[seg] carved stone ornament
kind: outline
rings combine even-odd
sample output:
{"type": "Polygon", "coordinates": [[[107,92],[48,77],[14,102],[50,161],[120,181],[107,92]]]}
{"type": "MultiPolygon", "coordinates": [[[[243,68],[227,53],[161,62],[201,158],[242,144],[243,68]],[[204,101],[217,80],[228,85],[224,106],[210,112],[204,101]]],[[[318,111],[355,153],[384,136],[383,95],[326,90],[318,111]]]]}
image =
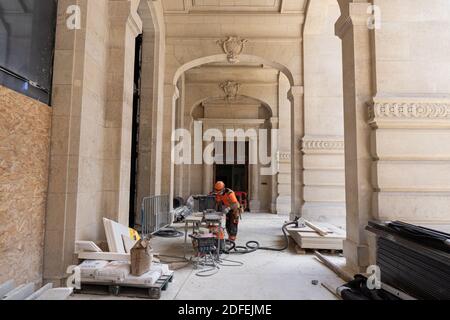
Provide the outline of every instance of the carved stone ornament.
{"type": "Polygon", "coordinates": [[[222,83],[218,86],[224,91],[227,101],[228,100],[236,99],[237,96],[241,85],[239,83],[232,81],[226,81],[222,83]]]}
{"type": "Polygon", "coordinates": [[[225,40],[219,40],[218,39],[217,44],[221,46],[223,50],[227,55],[227,60],[228,58],[229,63],[234,64],[239,62],[239,56],[243,51],[245,44],[249,41],[245,39],[241,39],[238,37],[230,36],[225,40]]]}

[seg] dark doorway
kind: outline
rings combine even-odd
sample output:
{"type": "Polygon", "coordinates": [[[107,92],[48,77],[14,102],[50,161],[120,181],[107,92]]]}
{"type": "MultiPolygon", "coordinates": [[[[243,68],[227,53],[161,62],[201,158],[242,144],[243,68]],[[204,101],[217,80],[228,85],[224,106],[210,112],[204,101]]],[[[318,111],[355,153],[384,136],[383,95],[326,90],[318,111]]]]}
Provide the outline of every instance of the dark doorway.
{"type": "Polygon", "coordinates": [[[219,160],[214,167],[214,181],[223,181],[228,189],[229,188],[236,192],[248,192],[248,174],[249,146],[248,142],[219,142],[223,145],[221,151],[216,150],[216,161],[219,160]],[[238,154],[243,150],[243,154],[238,154]]]}
{"type": "Polygon", "coordinates": [[[215,181],[222,181],[225,183],[226,187],[231,189],[234,191],[248,192],[248,165],[215,165],[215,181]]]}
{"type": "Polygon", "coordinates": [[[136,182],[137,184],[138,164],[139,128],[140,118],[140,97],[141,77],[142,55],[142,35],[139,35],[136,39],[135,64],[134,77],[134,85],[133,108],[133,115],[131,153],[130,187],[129,216],[129,226],[134,228],[135,222],[136,210],[138,209],[140,204],[137,203],[137,192],[136,194],[137,187],[136,182]]]}

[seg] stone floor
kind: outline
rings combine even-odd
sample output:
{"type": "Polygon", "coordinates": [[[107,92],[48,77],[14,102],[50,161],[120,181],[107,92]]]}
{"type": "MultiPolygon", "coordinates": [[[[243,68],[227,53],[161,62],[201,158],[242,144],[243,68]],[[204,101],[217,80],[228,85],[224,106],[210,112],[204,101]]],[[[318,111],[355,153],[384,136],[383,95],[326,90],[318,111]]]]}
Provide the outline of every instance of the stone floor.
{"type": "MultiPolygon", "coordinates": [[[[319,284],[323,282],[336,287],[344,282],[317,260],[312,254],[300,255],[296,253],[293,243],[289,249],[283,252],[264,251],[260,250],[251,254],[241,255],[232,254],[226,258],[243,262],[244,266],[234,267],[222,267],[218,273],[209,277],[199,277],[194,274],[199,270],[193,270],[192,264],[175,272],[174,282],[170,284],[168,290],[163,292],[161,299],[183,299],[192,300],[215,299],[235,300],[248,299],[260,299],[277,300],[302,299],[307,300],[311,299],[328,300],[336,298],[319,284]],[[313,285],[311,280],[318,280],[319,285],[313,285]]],[[[283,245],[281,226],[288,217],[265,214],[245,214],[240,225],[238,243],[242,244],[249,240],[257,240],[264,246],[279,247],[283,245]]],[[[183,238],[172,239],[154,238],[153,243],[154,251],[163,254],[183,256],[183,238]]],[[[117,299],[117,297],[85,295],[76,295],[71,299],[117,299]]],[[[345,263],[344,258],[333,256],[333,261],[340,264],[345,263]]]]}

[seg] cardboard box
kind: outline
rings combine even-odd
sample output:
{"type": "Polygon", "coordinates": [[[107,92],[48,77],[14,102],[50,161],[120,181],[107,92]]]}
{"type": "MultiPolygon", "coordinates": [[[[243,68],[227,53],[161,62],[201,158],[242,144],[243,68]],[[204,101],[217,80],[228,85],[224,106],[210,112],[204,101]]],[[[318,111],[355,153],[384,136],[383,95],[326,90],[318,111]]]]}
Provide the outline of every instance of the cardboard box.
{"type": "Polygon", "coordinates": [[[131,274],[134,276],[140,276],[149,271],[151,266],[153,256],[152,251],[149,240],[141,239],[134,246],[131,250],[131,274]]]}

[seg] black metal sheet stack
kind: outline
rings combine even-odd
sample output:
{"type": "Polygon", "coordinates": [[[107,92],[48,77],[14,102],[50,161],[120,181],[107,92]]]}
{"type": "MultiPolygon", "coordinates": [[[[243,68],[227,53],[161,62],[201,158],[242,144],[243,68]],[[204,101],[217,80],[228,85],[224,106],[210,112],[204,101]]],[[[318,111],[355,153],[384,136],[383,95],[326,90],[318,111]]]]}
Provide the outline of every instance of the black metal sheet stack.
{"type": "Polygon", "coordinates": [[[450,239],[450,235],[442,233],[438,233],[434,234],[433,230],[423,229],[419,227],[398,222],[390,223],[374,222],[370,222],[367,229],[377,235],[377,264],[381,270],[381,281],[405,292],[419,299],[427,299],[450,300],[450,248],[445,244],[447,237],[450,239]]]}

